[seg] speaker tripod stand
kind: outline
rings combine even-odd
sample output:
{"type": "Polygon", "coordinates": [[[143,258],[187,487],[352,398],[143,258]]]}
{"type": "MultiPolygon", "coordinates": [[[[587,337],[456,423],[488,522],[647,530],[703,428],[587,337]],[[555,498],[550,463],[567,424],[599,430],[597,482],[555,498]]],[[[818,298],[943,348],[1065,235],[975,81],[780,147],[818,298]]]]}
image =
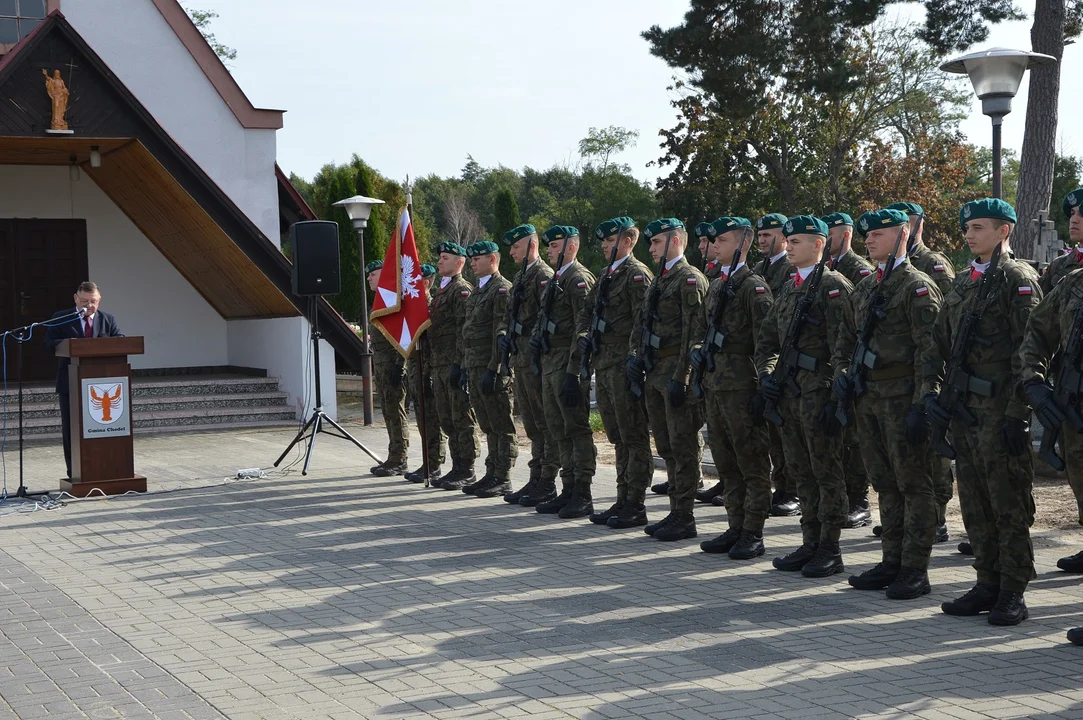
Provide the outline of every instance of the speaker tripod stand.
{"type": "Polygon", "coordinates": [[[309,306],[315,377],[315,406],[309,419],[293,440],[274,463],[277,468],[289,452],[301,442],[307,440],[307,445],[301,474],[306,476],[317,434],[322,433],[350,441],[378,463],[384,462],[363,444],[351,435],[323,411],[322,402],[319,343],[321,336],[318,323],[317,297],[310,297],[309,306]],[[336,432],[323,426],[329,424],[336,432]]]}

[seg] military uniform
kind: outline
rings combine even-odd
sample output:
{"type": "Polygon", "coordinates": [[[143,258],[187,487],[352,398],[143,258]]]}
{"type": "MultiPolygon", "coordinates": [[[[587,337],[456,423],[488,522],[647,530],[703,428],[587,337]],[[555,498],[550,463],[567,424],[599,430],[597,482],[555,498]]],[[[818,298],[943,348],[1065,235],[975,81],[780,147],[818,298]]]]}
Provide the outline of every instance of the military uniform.
{"type": "MultiPolygon", "coordinates": [[[[416,340],[414,351],[407,363],[409,383],[407,394],[408,401],[413,405],[419,434],[425,443],[425,462],[416,470],[405,475],[406,479],[415,483],[425,483],[425,467],[428,466],[430,482],[438,482],[445,457],[444,444],[446,437],[440,427],[432,378],[432,361],[426,330],[416,340]],[[424,393],[424,413],[419,402],[419,391],[424,393]]],[[[423,278],[433,278],[436,274],[436,268],[429,264],[422,264],[421,269],[423,278]]],[[[431,293],[426,289],[426,300],[431,303],[431,293]]]]}
{"type": "MultiPolygon", "coordinates": [[[[795,278],[784,285],[761,326],[756,347],[755,362],[759,376],[773,380],[773,374],[786,353],[800,353],[799,369],[794,379],[801,391],[795,397],[787,387],[782,387],[778,410],[784,422],[781,432],[788,470],[798,479],[803,547],[785,558],[775,558],[774,567],[785,570],[800,570],[807,576],[820,577],[842,571],[841,554],[838,545],[849,508],[841,459],[842,440],[839,435],[828,436],[820,425],[820,415],[831,400],[831,354],[842,320],[844,302],[854,287],[841,275],[825,267],[809,311],[809,318],[794,346],[788,343],[787,333],[799,303],[810,292],[807,278],[816,268],[809,268],[805,277],[795,268],[795,278]]],[[[817,234],[828,237],[827,225],[817,218],[800,216],[788,220],[784,228],[786,235],[817,234]]]]}
{"type": "MultiPolygon", "coordinates": [[[[501,495],[510,490],[510,472],[518,455],[518,448],[508,381],[498,375],[501,356],[496,339],[505,327],[508,295],[511,284],[497,272],[479,279],[466,303],[465,318],[462,326],[463,366],[469,377],[470,402],[481,430],[486,439],[485,475],[478,481],[463,488],[463,492],[483,498],[501,495]]],[[[491,241],[481,241],[467,247],[467,256],[476,257],[499,253],[499,247],[491,241]]]]}
{"type": "MultiPolygon", "coordinates": [[[[584,517],[593,512],[591,486],[596,467],[596,450],[589,422],[589,385],[585,387],[579,377],[579,368],[574,351],[577,334],[576,322],[585,304],[587,295],[596,280],[593,274],[575,259],[556,271],[552,279],[545,281],[544,293],[553,295],[549,313],[545,313],[545,294],[531,341],[531,352],[540,352],[536,347],[547,337],[549,349],[541,354],[540,364],[542,373],[542,403],[547,426],[556,443],[559,453],[562,490],[554,499],[538,504],[536,508],[539,513],[558,514],[563,518],[584,517]],[[565,397],[570,385],[579,392],[576,398],[565,397]]],[[[578,230],[570,226],[554,226],[545,232],[543,239],[546,244],[578,236],[578,230]]]]}
{"type": "Polygon", "coordinates": [[[1083,251],[1078,246],[1070,249],[1065,253],[1052,260],[1041,275],[1039,282],[1043,295],[1048,295],[1054,288],[1066,275],[1083,266],[1083,251]]]}
{"type": "MultiPolygon", "coordinates": [[[[724,507],[725,477],[716,458],[714,464],[719,474],[719,480],[712,487],[696,491],[696,500],[702,502],[708,502],[724,507]]],[[[708,445],[711,449],[712,459],[716,457],[716,452],[722,452],[720,444],[717,450],[715,445],[722,442],[721,437],[724,432],[724,426],[717,414],[706,412],[705,417],[708,445]]],[[[708,286],[728,269],[721,261],[713,260],[705,264],[703,273],[708,282],[708,286]]],[[[703,231],[709,233],[715,233],[711,223],[701,223],[697,228],[697,235],[700,230],[700,225],[706,225],[703,231]]]]}
{"type": "MultiPolygon", "coordinates": [[[[989,620],[995,624],[1016,624],[1027,617],[1022,597],[1029,582],[1036,577],[1030,531],[1035,509],[1032,494],[1033,468],[1027,424],[1031,414],[1020,387],[1022,356],[1016,352],[1022,343],[1027,322],[1042,297],[1037,275],[1029,264],[1009,258],[1005,252],[1001,257],[977,332],[982,341],[972,343],[965,368],[972,377],[964,403],[977,420],[972,426],[957,417],[951,420],[950,437],[955,450],[961,509],[975,558],[978,585],[998,588],[1000,596],[989,620]],[[1010,449],[1012,427],[1023,434],[1017,456],[1010,449]],[[991,382],[991,391],[977,391],[973,377],[991,382]],[[1004,604],[1014,605],[1007,614],[1017,616],[1012,622],[1000,622],[1004,604]]],[[[972,271],[956,277],[937,322],[934,335],[935,345],[923,358],[934,389],[943,381],[946,363],[951,359],[952,344],[965,312],[979,312],[976,298],[986,266],[972,265],[972,271]]],[[[989,218],[1015,223],[1015,214],[1010,205],[995,198],[965,204],[960,215],[964,232],[970,219],[989,218]]]]}
{"type": "MultiPolygon", "coordinates": [[[[690,372],[690,352],[695,339],[693,333],[709,287],[706,278],[679,255],[653,282],[645,297],[639,325],[633,328],[630,338],[630,372],[635,375],[643,370],[642,342],[648,321],[653,323],[652,353],[655,363],[643,380],[643,397],[657,452],[665,461],[669,478],[670,514],[659,522],[646,526],[645,531],[658,539],[673,540],[695,537],[696,533],[693,511],[696,490],[701,478],[702,451],[703,403],[687,394],[690,372]],[[657,294],[657,305],[651,318],[651,294],[657,294]]],[[[646,238],[684,227],[682,222],[671,217],[651,222],[644,232],[646,238]]]]}
{"type": "MultiPolygon", "coordinates": [[[[850,585],[861,590],[887,590],[887,596],[896,599],[915,598],[930,591],[927,572],[937,524],[937,507],[930,470],[927,426],[922,401],[929,388],[920,360],[932,343],[932,327],[942,304],[940,294],[931,280],[907,262],[903,237],[898,249],[899,257],[889,274],[884,267],[860,282],[850,298],[834,355],[836,386],[851,388],[855,380],[847,375],[856,348],[858,331],[874,308],[875,296],[882,294],[882,315],[867,343],[874,360],[865,357],[863,375],[867,388],[860,397],[852,398],[852,390],[842,394],[842,401],[852,400],[852,413],[861,441],[862,456],[878,498],[881,523],[882,562],[866,572],[849,578],[850,585]],[[907,419],[917,429],[907,439],[907,419]]],[[[881,210],[864,214],[858,223],[863,235],[871,229],[900,227],[907,222],[907,214],[897,210],[881,210]]]]}
{"type": "Polygon", "coordinates": [[[387,459],[382,466],[387,472],[378,471],[374,467],[372,472],[381,475],[400,475],[406,468],[409,440],[407,425],[406,400],[406,384],[404,376],[404,359],[399,352],[374,325],[369,325],[374,332],[370,332],[375,379],[380,398],[381,409],[389,439],[387,459]]]}
{"type": "MultiPolygon", "coordinates": [[[[434,282],[430,307],[431,324],[428,332],[431,352],[435,395],[441,428],[448,437],[448,445],[453,464],[453,470],[445,476],[441,486],[448,490],[457,490],[474,480],[473,466],[479,453],[475,416],[470,404],[467,392],[463,390],[460,381],[463,364],[463,346],[461,329],[465,321],[467,301],[471,293],[471,286],[458,274],[434,282]]],[[[456,244],[444,242],[437,245],[437,252],[465,255],[465,250],[456,244]]]]}
{"type": "MultiPolygon", "coordinates": [[[[643,404],[631,394],[626,382],[625,365],[629,338],[633,327],[638,327],[646,289],[654,279],[650,270],[631,253],[615,263],[590,290],[578,318],[577,336],[589,342],[598,293],[604,282],[608,284],[606,302],[601,316],[605,325],[598,338],[599,347],[591,354],[590,365],[594,372],[597,403],[608,440],[613,444],[616,458],[617,501],[609,510],[591,515],[591,522],[608,525],[610,518],[622,518],[613,522],[613,527],[629,527],[633,524],[645,524],[644,496],[654,471],[648,422],[643,404]]],[[[635,225],[630,217],[618,217],[600,224],[594,233],[599,240],[622,233],[635,225]]]]}

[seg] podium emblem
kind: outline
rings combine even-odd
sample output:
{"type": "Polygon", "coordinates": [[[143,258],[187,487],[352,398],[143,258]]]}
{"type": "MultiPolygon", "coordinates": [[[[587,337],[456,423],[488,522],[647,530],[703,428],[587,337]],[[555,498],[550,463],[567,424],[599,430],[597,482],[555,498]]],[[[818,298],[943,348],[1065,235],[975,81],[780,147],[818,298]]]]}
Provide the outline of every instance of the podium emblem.
{"type": "Polygon", "coordinates": [[[92,438],[122,435],[130,435],[131,425],[127,410],[129,403],[128,393],[130,388],[127,377],[83,379],[83,438],[92,438]]]}
{"type": "Polygon", "coordinates": [[[90,413],[94,420],[100,424],[109,425],[120,420],[124,412],[123,385],[119,383],[114,385],[88,384],[88,396],[87,400],[90,413]]]}

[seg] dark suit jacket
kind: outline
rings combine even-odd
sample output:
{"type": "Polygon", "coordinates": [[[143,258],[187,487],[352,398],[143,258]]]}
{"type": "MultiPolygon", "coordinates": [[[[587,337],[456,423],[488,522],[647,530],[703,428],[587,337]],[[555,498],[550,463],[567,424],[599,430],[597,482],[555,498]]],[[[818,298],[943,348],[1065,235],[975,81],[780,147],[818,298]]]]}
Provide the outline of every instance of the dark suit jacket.
{"type": "MultiPolygon", "coordinates": [[[[83,322],[79,317],[69,322],[48,328],[45,338],[45,349],[51,353],[64,339],[85,337],[83,329],[83,322]]],[[[116,320],[115,316],[99,309],[95,315],[93,323],[93,337],[123,337],[116,320]]],[[[65,395],[69,394],[68,371],[70,359],[62,356],[58,361],[58,371],[56,387],[56,393],[65,395]]],[[[69,315],[74,311],[75,307],[54,313],[53,318],[63,317],[69,315]]]]}

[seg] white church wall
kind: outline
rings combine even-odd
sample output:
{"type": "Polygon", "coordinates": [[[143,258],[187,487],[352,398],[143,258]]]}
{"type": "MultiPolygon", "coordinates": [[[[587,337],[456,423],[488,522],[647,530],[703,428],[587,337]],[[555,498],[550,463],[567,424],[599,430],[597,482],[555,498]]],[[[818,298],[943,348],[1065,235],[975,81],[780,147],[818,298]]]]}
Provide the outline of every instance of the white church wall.
{"type": "Polygon", "coordinates": [[[103,298],[102,309],[116,315],[122,332],[145,337],[145,355],[130,358],[133,368],[208,366],[226,365],[229,361],[225,321],[85,173],[80,172],[78,181],[72,182],[68,167],[0,165],[0,217],[30,219],[86,219],[90,278],[100,286],[103,298]]]}
{"type": "Polygon", "coordinates": [[[270,240],[279,245],[278,197],[274,166],[276,158],[275,130],[245,129],[240,123],[153,3],[148,0],[95,0],[91,2],[65,2],[61,8],[67,20],[165,129],[270,240]]]}

